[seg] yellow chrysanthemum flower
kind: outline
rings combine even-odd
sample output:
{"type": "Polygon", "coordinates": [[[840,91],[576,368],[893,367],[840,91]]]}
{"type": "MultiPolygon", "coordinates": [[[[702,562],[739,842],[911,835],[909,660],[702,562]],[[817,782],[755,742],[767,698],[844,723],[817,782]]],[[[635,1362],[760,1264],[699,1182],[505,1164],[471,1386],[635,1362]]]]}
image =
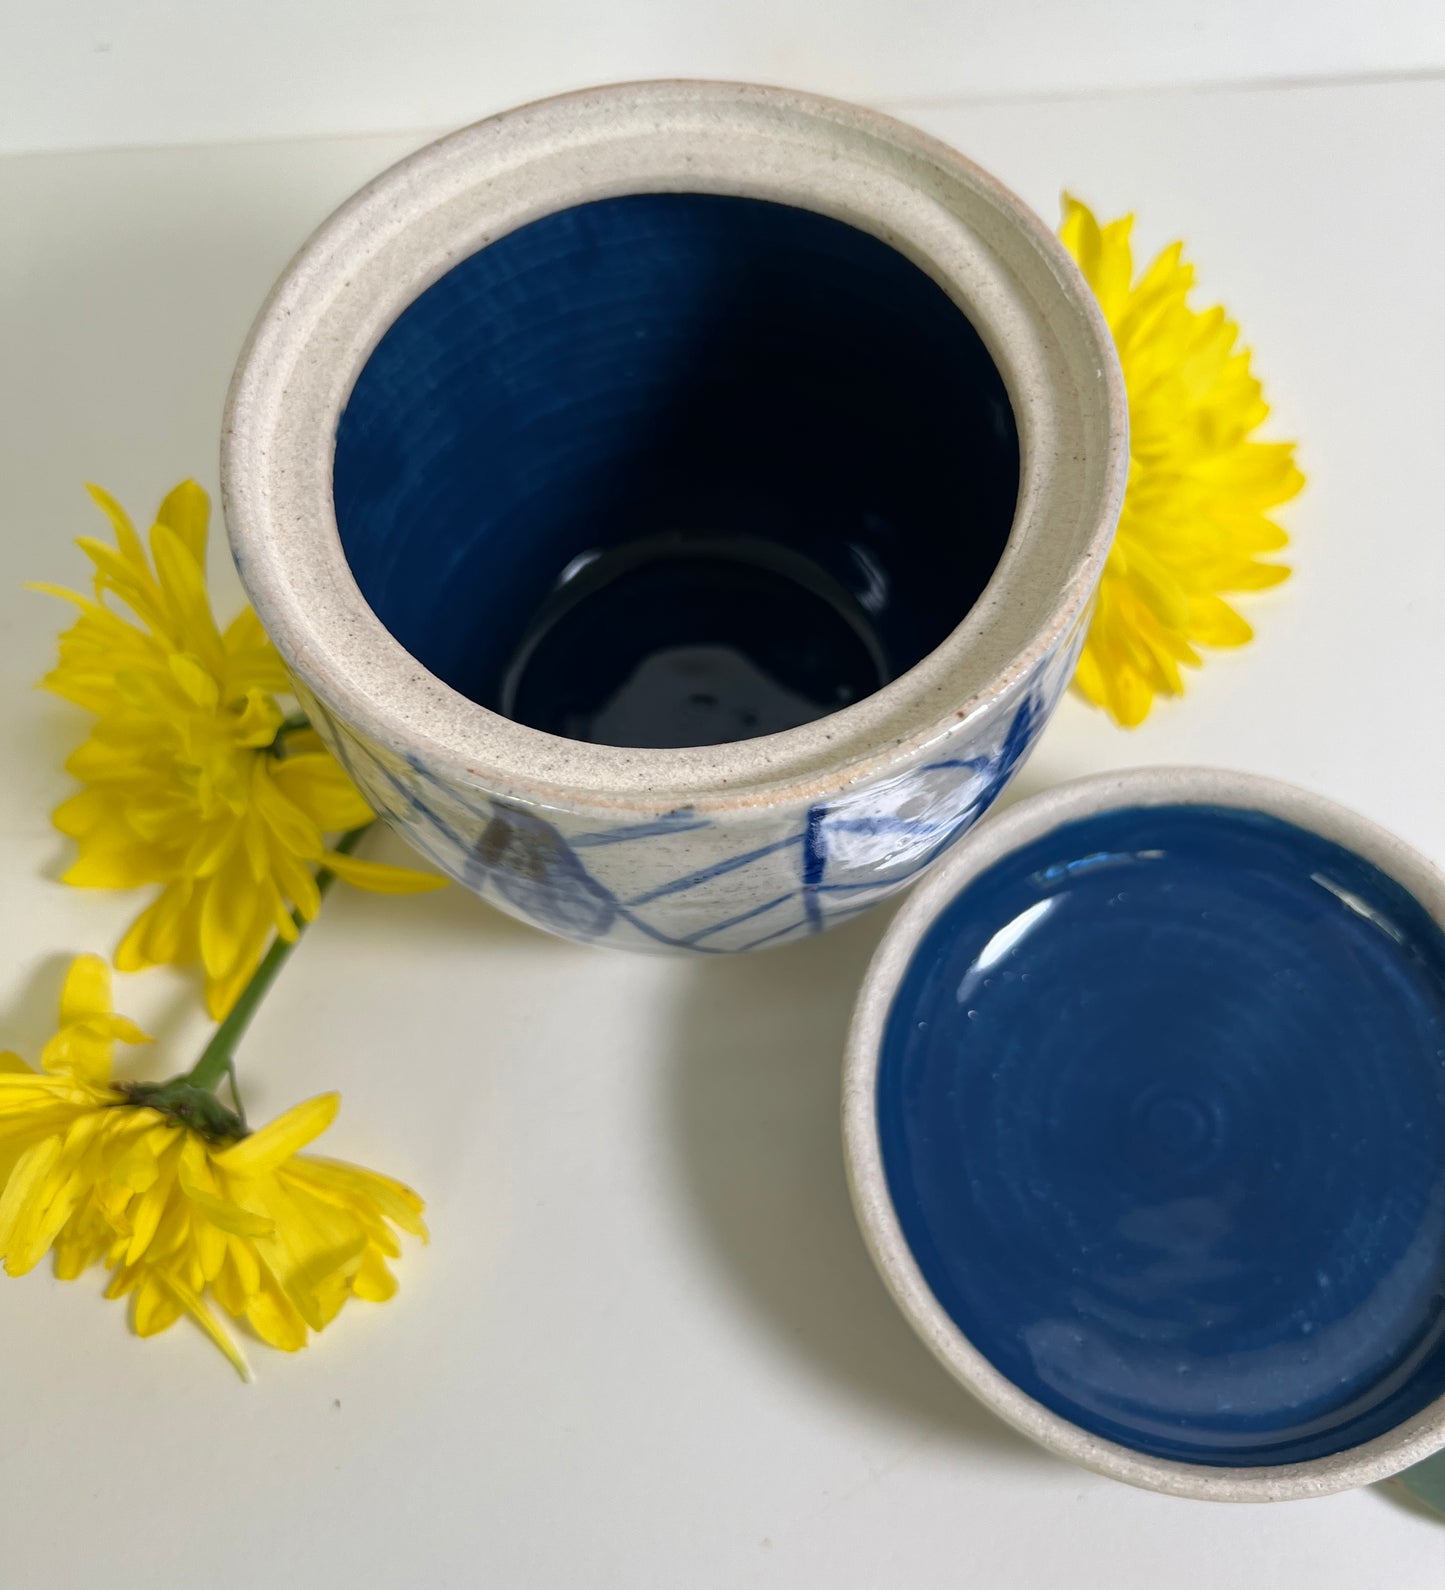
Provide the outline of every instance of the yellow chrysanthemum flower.
{"type": "Polygon", "coordinates": [[[1305,481],[1294,460],[1294,443],[1265,443],[1250,438],[1269,413],[1234,324],[1220,307],[1197,312],[1186,305],[1195,273],[1182,259],[1182,243],[1171,244],[1135,279],[1130,238],[1132,215],[1101,226],[1086,206],[1066,195],[1061,237],[1093,290],[1115,340],[1127,390],[1131,431],[1131,461],[1125,504],[1074,683],[1084,696],[1126,727],[1143,721],[1155,696],[1183,694],[1180,664],[1200,666],[1197,646],[1238,646],[1252,638],[1252,629],[1221,594],[1260,590],[1287,579],[1287,567],[1260,558],[1285,546],[1288,537],[1267,512],[1298,494],[1305,481]]]}
{"type": "Polygon", "coordinates": [[[315,871],[321,865],[357,887],[396,893],[439,888],[446,880],[431,874],[359,860],[327,846],[324,836],[369,825],[375,815],[312,730],[286,721],[275,697],[291,689],[284,667],[249,608],[222,632],[213,616],[204,574],[209,504],[200,486],[187,480],[165,497],[150,535],[150,557],[121,506],[96,486],[88,489],[114,528],[116,547],[90,537],[78,541],[96,567],[94,599],[49,585],[36,587],[76,603],[82,616],[60,639],[60,661],[43,685],[96,715],[90,735],[65,765],[87,787],[55,810],[55,825],[78,843],[79,857],[63,877],[71,884],[110,888],[161,885],[161,893],[136,920],[117,949],[116,965],[126,971],[157,964],[203,964],[211,1015],[223,1016],[253,973],[272,935],[295,939],[292,906],[308,922],[320,906],[315,871]],[[109,596],[131,609],[135,623],[106,604],[109,596]]]}
{"type": "Polygon", "coordinates": [[[133,1296],[133,1326],[140,1336],[154,1335],[189,1313],[245,1377],[246,1363],[208,1305],[207,1295],[274,1347],[294,1352],[331,1321],[350,1297],[385,1301],[396,1289],[386,1261],[401,1253],[396,1228],[425,1239],[422,1199],[399,1182],[356,1166],[299,1153],[332,1123],[340,1101],[335,1093],[311,1099],[253,1133],[209,1091],[185,1077],[166,1084],[116,1083],[110,1075],[114,1042],[149,1042],[135,1024],[112,1013],[109,967],[97,956],[81,956],[73,962],[62,993],[59,1030],[44,1049],[39,1073],[11,1053],[0,1054],[0,1254],[10,1275],[27,1273],[51,1249],[58,1277],[71,1280],[99,1261],[115,1272],[107,1296],[133,1296]]]}

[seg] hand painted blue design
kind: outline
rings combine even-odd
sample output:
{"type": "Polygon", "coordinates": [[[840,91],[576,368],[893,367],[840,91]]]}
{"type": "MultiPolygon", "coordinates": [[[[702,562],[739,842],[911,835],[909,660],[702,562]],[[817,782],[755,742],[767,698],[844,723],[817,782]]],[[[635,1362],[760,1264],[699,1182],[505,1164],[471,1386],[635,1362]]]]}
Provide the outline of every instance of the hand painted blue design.
{"type": "Polygon", "coordinates": [[[963,814],[953,829],[919,866],[919,871],[940,857],[984,816],[1007,787],[1018,769],[1030,752],[1049,715],[1041,693],[1029,692],[1023,699],[1010,722],[1003,744],[994,760],[975,764],[988,768],[988,782],[977,801],[963,814]]]}
{"type": "Polygon", "coordinates": [[[803,840],[803,865],[802,870],[803,900],[807,921],[812,932],[821,932],[825,924],[818,890],[824,879],[827,863],[827,851],[823,828],[828,813],[826,806],[815,806],[809,810],[803,840]]]}
{"type": "Polygon", "coordinates": [[[641,906],[670,895],[682,893],[734,871],[740,870],[769,855],[804,841],[804,836],[792,835],[787,838],[713,864],[685,876],[654,887],[627,902],[632,906],[641,906]]]}
{"type": "Polygon", "coordinates": [[[947,820],[902,818],[888,812],[868,817],[831,817],[827,806],[810,808],[803,840],[802,893],[808,926],[817,932],[840,915],[837,910],[825,910],[823,896],[878,891],[878,899],[909,883],[969,831],[1000,795],[1027,754],[1048,716],[1041,695],[1027,693],[1010,721],[999,751],[992,757],[952,758],[928,764],[917,771],[920,776],[943,772],[983,778],[978,797],[947,820]],[[901,842],[936,836],[937,842],[920,853],[913,851],[899,871],[830,881],[825,878],[829,859],[828,838],[830,834],[895,835],[901,842]]]}
{"type": "Polygon", "coordinates": [[[581,942],[620,941],[705,954],[743,951],[821,930],[886,898],[908,884],[974,825],[1001,792],[1036,740],[1055,690],[1043,682],[1025,695],[1009,720],[998,749],[980,756],[941,758],[836,808],[821,804],[809,807],[800,830],[631,892],[615,884],[629,873],[609,858],[651,849],[678,835],[714,828],[715,821],[689,808],[568,835],[533,809],[442,781],[414,756],[402,760],[332,729],[328,739],[373,806],[396,824],[433,863],[468,887],[545,929],[581,942]],[[758,885],[742,881],[740,891],[698,892],[763,863],[758,885]],[[928,789],[929,810],[908,819],[886,809],[916,798],[928,789]],[[798,861],[778,872],[778,862],[795,847],[798,861]],[[852,842],[871,838],[881,842],[860,852],[852,842]],[[756,922],[756,933],[745,940],[739,930],[756,922]],[[703,901],[718,901],[713,921],[703,901]]]}
{"type": "Polygon", "coordinates": [[[693,933],[683,943],[687,948],[696,949],[703,947],[703,941],[720,933],[767,914],[779,907],[788,904],[797,897],[791,890],[693,933]]]}
{"type": "Polygon", "coordinates": [[[567,937],[592,940],[604,937],[618,917],[617,906],[610,893],[595,881],[557,830],[540,816],[493,800],[492,815],[473,853],[496,892],[528,917],[567,937]]]}
{"type": "Polygon", "coordinates": [[[570,843],[574,849],[596,848],[705,829],[712,826],[711,820],[697,814],[694,808],[686,807],[666,813],[659,819],[573,835],[570,843]]]}
{"type": "Polygon", "coordinates": [[[994,787],[994,794],[1000,791],[1029,752],[1047,717],[1040,695],[1028,692],[1012,718],[993,770],[997,781],[994,787]]]}

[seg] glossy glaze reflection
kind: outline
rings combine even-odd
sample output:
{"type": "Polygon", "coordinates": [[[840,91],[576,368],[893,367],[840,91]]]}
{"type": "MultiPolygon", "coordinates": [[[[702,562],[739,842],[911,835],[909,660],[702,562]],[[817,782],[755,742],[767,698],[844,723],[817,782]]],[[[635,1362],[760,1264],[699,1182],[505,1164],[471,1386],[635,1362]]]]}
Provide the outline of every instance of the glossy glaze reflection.
{"type": "Polygon", "coordinates": [[[1152,1455],[1206,1464],[1265,1465],[1322,1457],[1372,1438],[1426,1407],[1445,1386],[1445,940],[1416,900],[1360,858],[1281,820],[1222,808],[1182,807],[1115,811],[1062,827],[1005,858],[953,900],[922,941],[892,1004],[881,1056],[877,1097],[884,1170],[904,1235],[934,1295],[979,1350],[1030,1396],[1090,1431],[1152,1455]]]}
{"type": "Polygon", "coordinates": [[[995,569],[1013,520],[1020,467],[1016,429],[1001,377],[964,312],[922,269],[871,234],[803,208],[719,194],[649,193],[599,200],[557,212],[507,234],[454,267],[396,318],[359,375],[337,428],[333,497],[342,545],[362,593],[398,642],[459,692],[524,724],[583,741],[658,748],[752,738],[826,716],[908,670],[959,626],[995,569]]]}

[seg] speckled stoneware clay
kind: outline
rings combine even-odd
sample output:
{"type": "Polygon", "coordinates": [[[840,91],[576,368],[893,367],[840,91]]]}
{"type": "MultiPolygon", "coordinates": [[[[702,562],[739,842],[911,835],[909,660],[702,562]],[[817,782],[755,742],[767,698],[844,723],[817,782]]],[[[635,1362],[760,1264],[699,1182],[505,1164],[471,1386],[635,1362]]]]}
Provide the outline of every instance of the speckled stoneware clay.
{"type": "Polygon", "coordinates": [[[664,82],[614,86],[530,105],[453,134],[392,168],[341,208],[303,248],[263,308],[237,370],[226,415],[222,477],[226,517],[241,578],[317,726],[375,807],[439,868],[514,915],[576,940],[642,949],[740,951],[821,930],[908,884],[978,819],[1017,768],[1066,686],[1120,505],[1127,460],[1125,396],[1110,340],[1088,290],[1049,229],[999,184],[952,150],[879,114],[797,93],[732,84],[664,82]]]}
{"type": "Polygon", "coordinates": [[[872,1255],[900,1307],[944,1366],[1010,1423],[1059,1453],[1132,1484],[1207,1500],[1275,1500],[1324,1494],[1388,1477],[1445,1446],[1445,877],[1389,833],[1317,797],[1270,780],[1177,767],[1096,777],[1044,793],[989,821],[925,881],[890,927],[864,983],[849,1041],[844,1088],[845,1146],[856,1208],[872,1255]]]}

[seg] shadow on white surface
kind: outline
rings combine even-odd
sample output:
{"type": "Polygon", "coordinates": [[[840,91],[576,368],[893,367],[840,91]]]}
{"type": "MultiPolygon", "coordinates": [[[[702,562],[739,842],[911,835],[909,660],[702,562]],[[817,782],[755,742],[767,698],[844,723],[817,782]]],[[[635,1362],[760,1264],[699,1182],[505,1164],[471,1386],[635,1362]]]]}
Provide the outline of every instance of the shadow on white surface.
{"type": "MultiPolygon", "coordinates": [[[[1372,1494],[1382,1499],[1393,1508],[1433,1524],[1438,1528],[1445,1527],[1445,1519],[1423,1500],[1412,1493],[1396,1480],[1387,1480],[1369,1487],[1372,1494]]],[[[1445,1543],[1445,1534],[1441,1538],[1445,1543]]]]}
{"type": "MultiPolygon", "coordinates": [[[[5,738],[9,764],[6,770],[13,782],[24,786],[15,792],[23,800],[24,818],[12,824],[12,838],[16,829],[42,833],[48,842],[39,865],[39,875],[50,884],[59,884],[77,856],[74,842],[52,827],[51,813],[55,806],[81,789],[80,783],[64,771],[66,759],[85,741],[92,720],[67,704],[41,694],[38,684],[34,686],[35,699],[27,702],[25,710],[14,713],[5,738]]],[[[35,677],[52,665],[53,658],[47,657],[35,677]]]]}
{"type": "MultiPolygon", "coordinates": [[[[331,894],[325,910],[335,916],[337,902],[345,900],[347,917],[361,932],[404,933],[408,948],[434,939],[451,951],[494,953],[502,948],[518,950],[556,945],[558,940],[497,908],[462,885],[452,881],[445,889],[413,895],[389,896],[339,885],[331,894]]],[[[382,820],[365,838],[358,854],[370,860],[434,873],[437,869],[382,820]]]]}
{"type": "Polygon", "coordinates": [[[40,1050],[55,1031],[61,989],[72,958],[64,953],[52,953],[42,957],[11,1000],[0,1011],[0,1034],[4,1034],[1,1047],[18,1054],[32,1066],[38,1066],[40,1050]]]}
{"type": "MultiPolygon", "coordinates": [[[[183,1041],[197,1026],[204,1003],[204,982],[198,967],[144,972],[135,980],[124,974],[113,975],[113,1000],[120,1014],[135,1017],[139,995],[148,994],[148,1008],[140,1024],[154,1042],[142,1045],[118,1045],[115,1060],[116,1077],[150,1082],[184,1068],[194,1056],[183,1041]],[[157,1000],[155,984],[161,984],[157,1000]]],[[[35,963],[8,1004],[0,1008],[0,1047],[13,1051],[38,1069],[43,1046],[55,1034],[62,987],[77,950],[47,953],[35,963]]],[[[114,947],[101,942],[86,948],[104,956],[114,947]]],[[[134,891],[137,913],[148,899],[144,891],[134,891]]]]}
{"type": "Polygon", "coordinates": [[[811,1368],[830,1377],[846,1393],[883,1406],[935,1435],[1048,1464],[1054,1461],[1003,1424],[948,1378],[898,1313],[871,1265],[853,1216],[843,1166],[840,1130],[841,1062],[847,1026],[858,985],[891,913],[885,908],[828,935],[758,955],[729,957],[693,967],[675,1014],[675,1065],[669,1101],[681,1188],[690,1197],[700,1241],[753,1312],[811,1368]]]}

